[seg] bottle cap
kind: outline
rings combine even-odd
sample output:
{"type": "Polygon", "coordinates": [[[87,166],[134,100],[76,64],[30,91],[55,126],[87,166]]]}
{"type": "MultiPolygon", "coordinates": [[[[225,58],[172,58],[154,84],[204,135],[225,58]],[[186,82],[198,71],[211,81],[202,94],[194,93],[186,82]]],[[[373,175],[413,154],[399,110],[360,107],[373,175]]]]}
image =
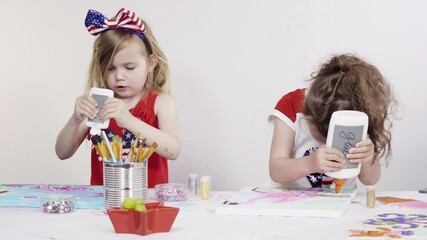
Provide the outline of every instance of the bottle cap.
{"type": "Polygon", "coordinates": [[[92,127],[90,130],[90,135],[94,136],[95,135],[100,135],[101,133],[101,129],[99,128],[92,127]]]}

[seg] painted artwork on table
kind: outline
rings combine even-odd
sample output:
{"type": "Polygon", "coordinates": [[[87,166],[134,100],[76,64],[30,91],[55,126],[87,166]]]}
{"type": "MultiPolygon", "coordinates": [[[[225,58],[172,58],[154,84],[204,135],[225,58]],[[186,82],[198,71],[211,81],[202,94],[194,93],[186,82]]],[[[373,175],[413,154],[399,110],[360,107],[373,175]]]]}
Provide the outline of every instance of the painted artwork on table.
{"type": "Polygon", "coordinates": [[[46,196],[55,195],[73,195],[76,199],[76,208],[97,209],[104,209],[104,190],[103,186],[73,185],[48,185],[10,184],[0,184],[0,207],[40,207],[41,199],[46,196]]]}
{"type": "Polygon", "coordinates": [[[248,187],[241,190],[219,205],[215,210],[216,214],[229,215],[258,215],[281,216],[319,217],[336,218],[343,216],[350,205],[352,200],[356,194],[356,189],[343,189],[340,194],[336,194],[334,189],[322,188],[296,189],[289,189],[281,187],[248,187]]]}
{"type": "Polygon", "coordinates": [[[410,208],[427,209],[427,202],[419,200],[411,199],[400,198],[387,196],[383,196],[385,197],[377,197],[376,200],[384,204],[390,205],[393,206],[403,207],[410,208]]]}
{"type": "Polygon", "coordinates": [[[349,230],[347,239],[355,239],[353,240],[362,239],[366,240],[373,239],[427,239],[427,214],[410,214],[388,213],[383,213],[385,214],[380,214],[371,219],[369,219],[363,222],[362,226],[355,228],[349,230]]]}

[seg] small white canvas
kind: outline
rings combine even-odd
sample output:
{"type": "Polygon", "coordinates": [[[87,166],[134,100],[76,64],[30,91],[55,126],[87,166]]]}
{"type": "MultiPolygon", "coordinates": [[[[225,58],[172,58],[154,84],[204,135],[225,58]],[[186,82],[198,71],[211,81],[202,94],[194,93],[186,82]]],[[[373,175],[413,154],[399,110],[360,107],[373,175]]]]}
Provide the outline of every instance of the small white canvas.
{"type": "Polygon", "coordinates": [[[221,203],[215,210],[216,214],[225,215],[255,215],[278,216],[320,217],[331,218],[338,218],[344,215],[356,193],[356,189],[342,189],[341,193],[336,194],[333,189],[320,188],[298,189],[288,189],[280,187],[246,187],[235,194],[229,199],[221,203]]]}

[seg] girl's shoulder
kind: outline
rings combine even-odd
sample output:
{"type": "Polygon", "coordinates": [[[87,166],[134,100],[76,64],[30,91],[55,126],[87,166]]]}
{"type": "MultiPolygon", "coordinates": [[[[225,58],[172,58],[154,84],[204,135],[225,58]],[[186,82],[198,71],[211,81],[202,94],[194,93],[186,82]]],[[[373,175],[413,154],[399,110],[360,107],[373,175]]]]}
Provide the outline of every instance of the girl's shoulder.
{"type": "Polygon", "coordinates": [[[290,99],[297,99],[304,98],[306,90],[306,88],[299,88],[301,89],[297,89],[293,91],[287,93],[281,98],[290,99]]]}
{"type": "Polygon", "coordinates": [[[174,112],[175,112],[175,104],[174,99],[170,94],[164,93],[158,93],[156,96],[154,107],[156,113],[164,111],[169,112],[167,111],[174,112]]]}
{"type": "Polygon", "coordinates": [[[148,101],[151,100],[155,102],[156,105],[159,101],[160,103],[167,102],[173,102],[173,98],[169,93],[165,93],[160,91],[152,91],[148,93],[147,97],[146,97],[148,101]]]}
{"type": "Polygon", "coordinates": [[[285,119],[289,119],[290,124],[297,121],[297,115],[301,115],[302,111],[305,94],[306,89],[297,89],[284,95],[277,103],[275,107],[274,115],[280,119],[281,119],[286,122],[288,121],[285,119]]]}
{"type": "Polygon", "coordinates": [[[299,111],[300,110],[302,110],[302,105],[304,101],[306,88],[300,88],[302,89],[297,89],[293,91],[286,93],[278,102],[276,106],[276,108],[278,107],[293,108],[299,111]]]}
{"type": "Polygon", "coordinates": [[[173,99],[171,95],[169,94],[158,91],[151,91],[147,93],[143,99],[141,99],[135,108],[149,108],[156,109],[160,106],[173,104],[173,99]]]}
{"type": "Polygon", "coordinates": [[[169,95],[160,91],[154,90],[147,92],[146,95],[140,101],[138,105],[144,105],[149,107],[154,108],[156,103],[158,100],[159,99],[164,98],[163,95],[169,95]]]}

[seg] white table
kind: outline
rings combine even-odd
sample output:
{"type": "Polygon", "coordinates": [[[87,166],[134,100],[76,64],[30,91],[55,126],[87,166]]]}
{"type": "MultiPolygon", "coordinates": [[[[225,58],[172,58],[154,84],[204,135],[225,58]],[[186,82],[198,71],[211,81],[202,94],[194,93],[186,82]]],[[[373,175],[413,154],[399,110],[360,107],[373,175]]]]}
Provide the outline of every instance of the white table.
{"type": "MultiPolygon", "coordinates": [[[[39,208],[0,208],[0,239],[94,239],[181,239],[185,240],[196,239],[264,239],[346,239],[348,229],[358,225],[365,220],[372,218],[378,214],[395,212],[408,214],[413,213],[420,213],[427,214],[427,210],[403,208],[377,203],[375,208],[371,209],[366,207],[365,193],[359,193],[355,200],[342,218],[313,218],[291,217],[245,216],[235,216],[215,215],[214,211],[216,206],[230,196],[233,192],[213,192],[210,200],[191,199],[185,202],[169,204],[165,205],[180,207],[180,211],[170,232],[164,233],[156,233],[144,236],[129,234],[116,234],[109,218],[102,210],[78,209],[72,213],[58,215],[42,213],[39,208]]],[[[423,194],[413,191],[405,192],[377,192],[377,196],[390,196],[427,201],[427,194],[423,194]]]]}

